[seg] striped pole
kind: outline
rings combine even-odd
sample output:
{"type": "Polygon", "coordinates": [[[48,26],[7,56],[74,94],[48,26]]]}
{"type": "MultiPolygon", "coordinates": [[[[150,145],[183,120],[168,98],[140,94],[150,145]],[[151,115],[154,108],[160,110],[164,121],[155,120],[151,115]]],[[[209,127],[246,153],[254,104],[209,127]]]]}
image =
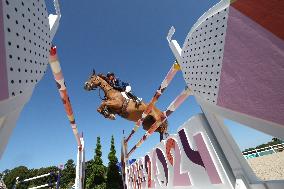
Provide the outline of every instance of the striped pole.
{"type": "Polygon", "coordinates": [[[129,135],[125,141],[125,143],[127,143],[140,126],[144,120],[146,116],[150,113],[153,107],[170,83],[171,82],[173,78],[180,69],[180,68],[179,64],[175,61],[175,63],[174,63],[169,71],[161,84],[148,105],[146,109],[143,113],[141,118],[136,122],[135,127],[134,127],[129,135]]]}
{"type": "Polygon", "coordinates": [[[176,97],[176,98],[169,106],[166,111],[164,111],[163,115],[160,120],[157,120],[143,136],[129,152],[127,155],[127,158],[139,147],[141,146],[143,142],[145,142],[148,137],[153,134],[156,130],[171,114],[186,100],[188,96],[192,94],[189,88],[187,86],[180,94],[180,95],[176,97]]]}
{"type": "Polygon", "coordinates": [[[126,156],[126,149],[127,143],[123,142],[125,141],[124,137],[122,141],[121,152],[121,173],[123,184],[123,189],[127,189],[127,177],[128,175],[126,173],[126,168],[127,162],[126,164],[127,159],[125,158],[126,156]]]}
{"type": "Polygon", "coordinates": [[[74,116],[70,100],[68,95],[66,86],[65,84],[63,74],[60,65],[57,55],[56,47],[54,46],[52,46],[50,52],[50,57],[49,61],[53,75],[56,82],[57,86],[59,92],[65,109],[68,119],[69,119],[72,130],[77,142],[79,149],[80,150],[82,146],[76,123],[75,122],[74,116]]]}

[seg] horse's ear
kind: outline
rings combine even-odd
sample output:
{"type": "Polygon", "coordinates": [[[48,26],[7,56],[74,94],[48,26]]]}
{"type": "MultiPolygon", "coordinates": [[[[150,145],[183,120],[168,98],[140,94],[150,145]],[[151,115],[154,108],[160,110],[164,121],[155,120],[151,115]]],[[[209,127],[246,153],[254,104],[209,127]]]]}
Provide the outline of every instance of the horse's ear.
{"type": "Polygon", "coordinates": [[[93,69],[93,74],[91,75],[96,75],[95,69],[93,69]]]}

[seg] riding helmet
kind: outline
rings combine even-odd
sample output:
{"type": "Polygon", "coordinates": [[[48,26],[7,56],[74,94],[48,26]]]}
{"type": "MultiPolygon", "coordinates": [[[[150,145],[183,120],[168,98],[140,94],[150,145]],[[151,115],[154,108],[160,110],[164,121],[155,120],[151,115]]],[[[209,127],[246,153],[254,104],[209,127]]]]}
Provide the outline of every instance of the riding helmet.
{"type": "Polygon", "coordinates": [[[108,72],[107,74],[107,78],[108,77],[116,75],[112,72],[108,72]]]}

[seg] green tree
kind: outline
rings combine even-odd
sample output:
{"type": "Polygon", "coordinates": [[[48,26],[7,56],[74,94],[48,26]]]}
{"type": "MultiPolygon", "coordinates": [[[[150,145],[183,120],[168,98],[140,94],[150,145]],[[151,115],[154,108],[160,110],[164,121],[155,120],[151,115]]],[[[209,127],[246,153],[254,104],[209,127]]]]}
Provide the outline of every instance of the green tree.
{"type": "MultiPolygon", "coordinates": [[[[91,166],[91,172],[88,178],[87,179],[86,184],[86,188],[90,189],[97,188],[100,184],[101,185],[105,182],[105,168],[103,164],[102,157],[101,159],[102,154],[100,141],[100,137],[97,137],[97,142],[95,152],[94,161],[91,166]]],[[[100,186],[100,187],[101,189],[102,187],[100,186]]]]}
{"type": "Polygon", "coordinates": [[[76,169],[74,161],[71,159],[69,159],[64,166],[64,168],[61,172],[60,185],[61,188],[69,188],[73,186],[75,182],[76,173],[76,169]]]}
{"type": "Polygon", "coordinates": [[[94,189],[109,189],[107,188],[106,187],[106,183],[105,182],[99,185],[96,185],[94,189]]]}
{"type": "Polygon", "coordinates": [[[261,148],[263,148],[274,145],[283,143],[284,141],[280,139],[276,138],[271,138],[273,139],[269,142],[262,144],[259,145],[254,148],[245,149],[243,152],[245,152],[261,148]]]}
{"type": "MultiPolygon", "coordinates": [[[[9,171],[7,170],[3,180],[7,187],[8,188],[13,188],[16,182],[16,178],[19,177],[19,181],[24,179],[28,177],[29,173],[29,171],[27,167],[23,166],[19,166],[9,171]]],[[[23,189],[27,188],[27,184],[21,184],[23,185],[18,185],[20,186],[16,188],[18,189],[23,189]]]]}
{"type": "Polygon", "coordinates": [[[85,163],[85,183],[87,183],[87,180],[90,176],[91,178],[92,172],[92,167],[94,163],[94,159],[92,159],[88,161],[85,163]]]}
{"type": "Polygon", "coordinates": [[[276,144],[280,144],[284,142],[283,140],[276,138],[272,138],[272,143],[276,144]]]}
{"type": "MultiPolygon", "coordinates": [[[[24,178],[24,179],[33,177],[38,176],[49,173],[54,173],[54,174],[44,177],[33,180],[26,183],[28,187],[33,187],[41,185],[48,183],[53,183],[57,180],[55,175],[57,174],[58,168],[55,166],[49,166],[51,167],[47,167],[38,169],[30,169],[28,173],[24,178]]],[[[16,188],[18,189],[18,187],[16,188]]]]}
{"type": "Polygon", "coordinates": [[[119,173],[119,169],[117,165],[118,161],[117,157],[116,156],[116,152],[114,142],[114,138],[112,135],[111,141],[110,154],[109,152],[108,158],[109,160],[107,172],[107,177],[106,186],[107,188],[116,189],[121,189],[123,186],[120,174],[119,173]]]}

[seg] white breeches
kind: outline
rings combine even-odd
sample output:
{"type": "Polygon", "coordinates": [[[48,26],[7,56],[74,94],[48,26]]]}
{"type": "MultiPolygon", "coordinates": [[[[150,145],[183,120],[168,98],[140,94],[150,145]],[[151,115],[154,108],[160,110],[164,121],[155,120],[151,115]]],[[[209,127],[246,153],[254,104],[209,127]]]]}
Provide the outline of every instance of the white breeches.
{"type": "Polygon", "coordinates": [[[131,86],[126,86],[125,92],[121,92],[122,96],[127,99],[128,99],[130,98],[126,95],[126,91],[127,93],[130,92],[131,92],[131,86]]]}
{"type": "Polygon", "coordinates": [[[121,92],[122,96],[126,99],[130,99],[129,98],[126,94],[125,92],[121,92]]]}

